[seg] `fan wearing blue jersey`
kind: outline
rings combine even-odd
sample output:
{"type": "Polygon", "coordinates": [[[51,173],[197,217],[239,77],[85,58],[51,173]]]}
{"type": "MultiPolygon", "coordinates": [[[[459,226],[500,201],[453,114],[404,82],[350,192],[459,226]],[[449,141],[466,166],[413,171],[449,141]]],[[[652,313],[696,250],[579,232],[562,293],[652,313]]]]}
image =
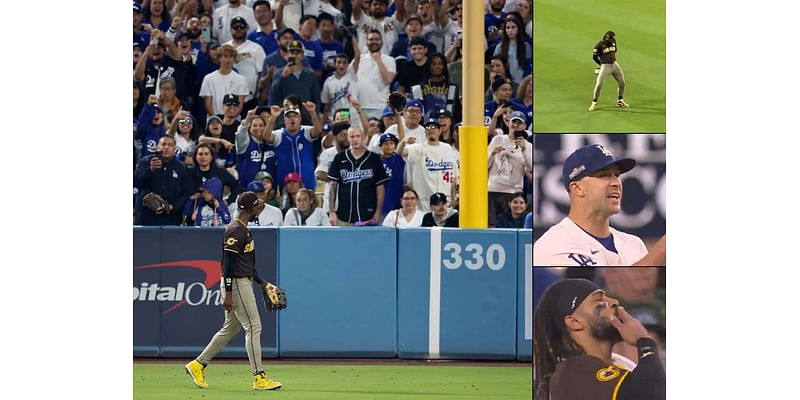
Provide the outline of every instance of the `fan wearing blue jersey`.
{"type": "Polygon", "coordinates": [[[301,125],[300,109],[296,107],[289,107],[285,109],[277,106],[270,106],[271,117],[265,130],[264,141],[268,144],[274,145],[277,158],[277,164],[275,178],[278,183],[283,182],[285,175],[291,172],[298,172],[301,176],[304,187],[311,188],[316,188],[315,165],[315,158],[313,142],[319,137],[322,131],[322,127],[315,103],[309,101],[302,104],[311,116],[313,126],[301,125]],[[281,113],[283,113],[285,128],[273,131],[274,122],[281,113]]]}

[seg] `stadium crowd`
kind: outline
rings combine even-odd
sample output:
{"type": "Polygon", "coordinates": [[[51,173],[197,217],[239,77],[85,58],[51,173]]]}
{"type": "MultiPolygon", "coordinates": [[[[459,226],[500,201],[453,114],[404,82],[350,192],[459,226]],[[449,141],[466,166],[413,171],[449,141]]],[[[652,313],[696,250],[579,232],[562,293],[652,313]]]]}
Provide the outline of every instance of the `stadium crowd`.
{"type": "MultiPolygon", "coordinates": [[[[462,0],[145,0],[133,3],[133,109],[134,225],[224,226],[235,215],[237,195],[253,190],[268,206],[253,224],[265,226],[382,225],[391,226],[458,226],[459,140],[462,94],[462,0]],[[161,197],[163,202],[144,201],[150,192],[161,197]]],[[[517,228],[530,227],[532,168],[532,0],[485,0],[484,53],[484,124],[487,128],[489,226],[517,228]]]]}

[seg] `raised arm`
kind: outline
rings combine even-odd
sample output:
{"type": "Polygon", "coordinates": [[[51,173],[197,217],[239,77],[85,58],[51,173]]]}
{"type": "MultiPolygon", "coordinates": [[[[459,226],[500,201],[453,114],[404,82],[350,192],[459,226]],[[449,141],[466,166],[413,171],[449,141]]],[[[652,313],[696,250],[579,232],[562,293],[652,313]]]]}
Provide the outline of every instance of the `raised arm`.
{"type": "Polygon", "coordinates": [[[157,40],[156,33],[159,30],[154,30],[151,39],[150,44],[146,46],[145,50],[141,55],[138,61],[134,71],[134,78],[138,81],[143,81],[145,77],[145,72],[147,61],[150,57],[153,51],[157,45],[157,40]]]}
{"type": "Polygon", "coordinates": [[[440,7],[436,1],[431,2],[434,8],[436,17],[436,21],[440,28],[444,28],[447,24],[449,20],[448,13],[450,6],[450,0],[444,0],[440,7]]]}
{"type": "Polygon", "coordinates": [[[318,114],[316,111],[316,103],[309,101],[303,103],[304,108],[308,111],[311,117],[313,125],[310,132],[310,136],[315,139],[319,136],[322,131],[322,125],[318,114]]]}
{"type": "Polygon", "coordinates": [[[282,30],[286,27],[283,22],[283,11],[285,6],[289,4],[292,0],[279,0],[278,3],[274,21],[278,30],[282,30]]]}
{"type": "Polygon", "coordinates": [[[264,132],[264,141],[268,144],[274,144],[275,139],[272,133],[275,121],[280,114],[284,110],[279,106],[274,105],[270,107],[269,116],[264,132]]]}
{"type": "Polygon", "coordinates": [[[353,21],[357,21],[361,19],[363,13],[362,10],[362,0],[353,0],[352,3],[352,19],[353,21]]]}

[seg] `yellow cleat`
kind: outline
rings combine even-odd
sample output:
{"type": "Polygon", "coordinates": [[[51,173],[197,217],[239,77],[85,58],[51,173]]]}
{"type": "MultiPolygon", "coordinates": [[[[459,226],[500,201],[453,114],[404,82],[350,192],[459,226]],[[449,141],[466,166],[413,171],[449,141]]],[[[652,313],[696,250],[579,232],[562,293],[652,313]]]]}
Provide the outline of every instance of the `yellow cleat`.
{"type": "Polygon", "coordinates": [[[207,388],[208,384],[205,382],[204,375],[204,371],[206,367],[204,366],[196,360],[192,360],[192,361],[185,365],[186,373],[190,375],[195,385],[200,388],[207,388]]]}
{"type": "Polygon", "coordinates": [[[253,381],[253,390],[276,390],[282,388],[282,383],[274,381],[268,378],[264,372],[262,372],[254,376],[253,381]]]}
{"type": "Polygon", "coordinates": [[[596,111],[598,108],[597,102],[592,102],[589,108],[589,112],[596,111]]]}

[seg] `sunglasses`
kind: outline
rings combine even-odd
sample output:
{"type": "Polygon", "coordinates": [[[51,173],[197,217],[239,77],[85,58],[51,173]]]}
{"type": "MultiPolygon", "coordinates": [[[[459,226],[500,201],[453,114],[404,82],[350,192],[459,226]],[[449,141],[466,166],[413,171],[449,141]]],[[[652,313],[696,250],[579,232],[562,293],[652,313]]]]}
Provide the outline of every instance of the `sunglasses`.
{"type": "Polygon", "coordinates": [[[243,29],[245,29],[248,27],[245,25],[237,24],[230,27],[233,29],[239,30],[243,29]]]}
{"type": "Polygon", "coordinates": [[[193,124],[193,121],[190,119],[180,119],[178,120],[179,124],[189,124],[189,125],[193,124]]]}

